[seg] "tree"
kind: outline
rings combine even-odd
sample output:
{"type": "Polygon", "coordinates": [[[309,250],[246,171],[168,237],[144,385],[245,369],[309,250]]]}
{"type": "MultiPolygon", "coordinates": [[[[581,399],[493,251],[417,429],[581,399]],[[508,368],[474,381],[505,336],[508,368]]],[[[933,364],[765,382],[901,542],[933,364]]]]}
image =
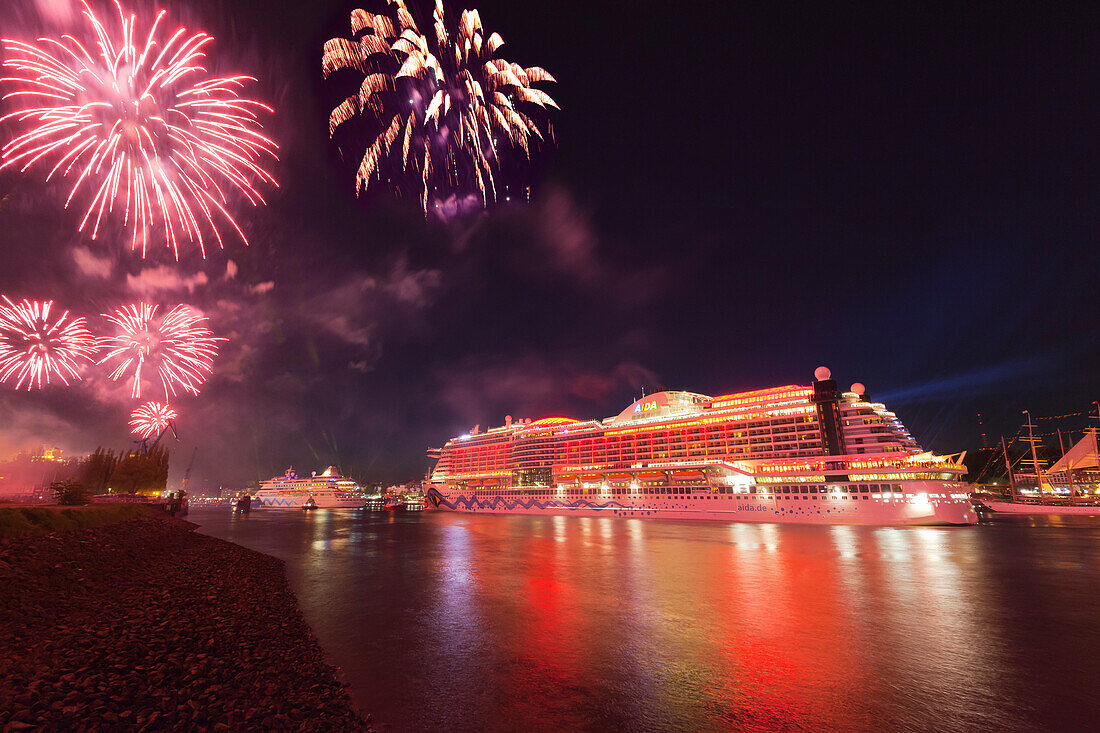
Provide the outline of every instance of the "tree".
{"type": "Polygon", "coordinates": [[[151,450],[146,454],[132,453],[121,459],[111,474],[109,486],[117,492],[124,493],[138,493],[155,494],[166,489],[168,470],[168,452],[166,448],[158,447],[151,450]]]}
{"type": "Polygon", "coordinates": [[[53,482],[49,487],[59,505],[83,505],[88,503],[92,494],[80,481],[65,480],[53,482]]]}
{"type": "Polygon", "coordinates": [[[104,494],[109,486],[109,481],[119,462],[119,457],[109,450],[105,451],[102,447],[98,447],[94,452],[85,458],[81,467],[81,480],[93,494],[104,494]]]}

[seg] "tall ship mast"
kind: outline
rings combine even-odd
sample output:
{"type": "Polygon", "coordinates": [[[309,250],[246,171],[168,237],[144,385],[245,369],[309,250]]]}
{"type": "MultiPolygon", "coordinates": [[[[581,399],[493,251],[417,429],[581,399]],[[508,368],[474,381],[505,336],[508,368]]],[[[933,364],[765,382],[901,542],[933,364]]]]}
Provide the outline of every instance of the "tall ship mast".
{"type": "Polygon", "coordinates": [[[663,391],[641,397],[613,418],[585,420],[558,417],[514,421],[508,416],[504,425],[455,437],[428,455],[438,460],[426,484],[426,496],[435,508],[476,513],[552,514],[801,523],[895,525],[967,525],[978,521],[962,477],[964,453],[942,456],[923,450],[897,418],[881,404],[867,401],[860,383],[841,393],[827,368],[821,366],[810,386],[788,385],[715,397],[683,391],[663,391]]]}

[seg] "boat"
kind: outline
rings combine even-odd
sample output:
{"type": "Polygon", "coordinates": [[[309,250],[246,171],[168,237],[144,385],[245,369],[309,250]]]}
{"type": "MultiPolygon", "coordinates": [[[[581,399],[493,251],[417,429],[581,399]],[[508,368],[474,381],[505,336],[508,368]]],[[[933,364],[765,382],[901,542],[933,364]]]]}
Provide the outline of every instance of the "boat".
{"type": "Polygon", "coordinates": [[[1092,504],[1044,504],[1015,501],[982,500],[981,504],[990,511],[1001,514],[1034,515],[1094,516],[1100,518],[1100,505],[1092,504]]]}
{"type": "Polygon", "coordinates": [[[1017,487],[1010,460],[1006,459],[1010,490],[1010,495],[1003,500],[989,496],[984,496],[977,500],[987,509],[998,514],[1073,516],[1089,516],[1100,517],[1100,506],[1094,493],[1091,498],[1078,495],[1083,470],[1100,468],[1100,454],[1097,449],[1097,436],[1095,430],[1091,430],[1044,473],[1035,454],[1035,439],[1029,416],[1029,442],[1032,448],[1035,471],[1030,475],[1036,484],[1035,490],[1027,493],[1017,487]]]}
{"type": "Polygon", "coordinates": [[[368,499],[354,480],[342,476],[335,467],[330,466],[320,474],[314,472],[308,477],[299,477],[291,466],[283,475],[262,482],[260,488],[252,498],[252,507],[277,508],[358,508],[366,505],[368,499]]]}
{"type": "Polygon", "coordinates": [[[684,391],[662,391],[642,396],[613,418],[583,420],[561,417],[514,421],[507,415],[504,425],[481,431],[479,426],[427,454],[437,461],[423,488],[434,508],[463,512],[727,520],[756,522],[887,525],[973,525],[978,519],[963,480],[965,453],[939,455],[923,450],[892,411],[865,398],[863,384],[842,393],[826,367],[819,367],[810,385],[787,385],[715,397],[684,391]]]}
{"type": "Polygon", "coordinates": [[[404,501],[402,503],[402,508],[406,511],[421,511],[425,509],[424,501],[421,497],[410,495],[405,497],[404,501]]]}

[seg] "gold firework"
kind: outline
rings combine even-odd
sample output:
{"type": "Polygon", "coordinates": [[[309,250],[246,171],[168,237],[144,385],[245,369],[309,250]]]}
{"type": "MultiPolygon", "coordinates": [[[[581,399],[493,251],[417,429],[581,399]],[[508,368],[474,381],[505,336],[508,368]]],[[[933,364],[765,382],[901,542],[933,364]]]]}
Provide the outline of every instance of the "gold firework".
{"type": "Polygon", "coordinates": [[[360,162],[356,178],[357,192],[382,179],[382,166],[388,162],[419,190],[421,207],[427,215],[430,195],[437,199],[476,191],[483,207],[498,200],[497,182],[503,146],[520,151],[527,162],[537,141],[553,138],[549,121],[541,131],[536,119],[544,118],[548,107],[559,108],[552,98],[533,84],[556,80],[541,67],[524,67],[495,56],[503,41],[497,32],[486,38],[478,10],[463,10],[456,26],[448,30],[442,0],[437,0],[433,14],[434,42],[421,33],[403,0],[389,0],[389,14],[373,14],[358,8],[351,13],[352,38],[334,38],[325,43],[321,69],[325,78],[339,69],[353,69],[363,75],[359,90],[335,108],[329,118],[330,138],[340,125],[361,114],[371,122],[373,139],[360,162]]]}

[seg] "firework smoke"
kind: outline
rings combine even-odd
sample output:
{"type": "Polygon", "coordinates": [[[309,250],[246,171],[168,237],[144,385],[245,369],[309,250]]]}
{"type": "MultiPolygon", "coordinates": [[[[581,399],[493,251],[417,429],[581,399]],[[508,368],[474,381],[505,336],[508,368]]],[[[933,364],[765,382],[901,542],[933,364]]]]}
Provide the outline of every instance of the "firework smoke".
{"type": "Polygon", "coordinates": [[[557,104],[547,93],[531,85],[556,80],[541,67],[525,67],[494,56],[504,42],[497,32],[485,38],[478,10],[463,10],[456,27],[448,28],[441,0],[436,0],[431,37],[422,35],[403,0],[389,0],[391,15],[373,14],[357,8],[351,14],[352,39],[334,38],[325,43],[322,64],[323,76],[348,67],[364,75],[358,94],[349,97],[329,114],[330,137],[339,126],[358,115],[366,116],[378,131],[364,154],[357,173],[357,192],[385,174],[395,190],[418,190],[424,212],[443,206],[443,201],[460,201],[473,192],[483,207],[506,197],[498,188],[502,153],[510,149],[522,151],[524,161],[529,160],[535,142],[551,136],[549,124],[544,135],[535,120],[557,104]]]}
{"type": "Polygon", "coordinates": [[[163,9],[151,22],[127,11],[116,0],[117,22],[111,29],[83,2],[89,34],[85,42],[67,34],[58,39],[41,37],[34,43],[3,38],[7,76],[0,78],[5,100],[18,107],[0,120],[17,119],[22,133],[2,146],[3,167],[46,169],[46,181],[60,175],[73,181],[65,206],[80,194],[91,194],[79,230],[90,227],[94,241],[105,213],[119,215],[123,225],[132,227],[131,248],[146,253],[151,237],[160,235],[178,259],[180,240],[196,243],[205,257],[207,229],[221,248],[224,240],[218,226],[229,226],[247,244],[247,240],[228,208],[232,191],[254,205],[265,202],[254,184],[277,184],[259,160],[276,156],[277,144],[260,133],[259,113],[271,108],[240,95],[253,76],[210,77],[202,64],[213,38],[202,31],[189,36],[184,27],[168,32],[163,9]]]}

